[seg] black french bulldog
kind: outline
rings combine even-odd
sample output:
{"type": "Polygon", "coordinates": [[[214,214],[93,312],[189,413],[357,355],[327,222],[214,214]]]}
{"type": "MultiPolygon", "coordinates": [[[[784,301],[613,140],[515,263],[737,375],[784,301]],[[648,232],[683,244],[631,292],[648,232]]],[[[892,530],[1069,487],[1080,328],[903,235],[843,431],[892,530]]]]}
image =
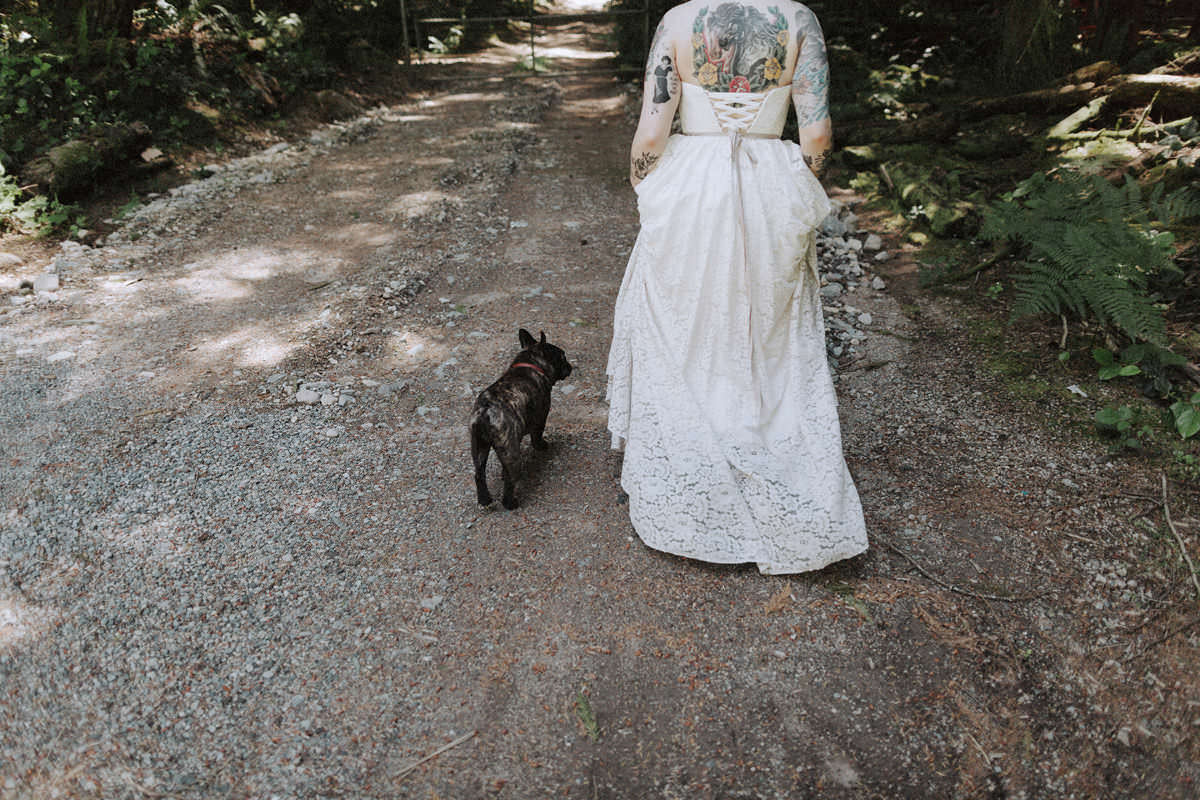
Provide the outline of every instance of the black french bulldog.
{"type": "Polygon", "coordinates": [[[543,434],[550,406],[552,384],[570,375],[572,368],[561,349],[547,342],[543,331],[539,342],[524,328],[518,332],[522,349],[504,374],[497,381],[480,393],[474,404],[469,424],[472,456],[478,501],[483,506],[489,505],[493,500],[486,483],[486,466],[490,450],[494,448],[501,463],[504,486],[502,501],[504,508],[511,510],[519,507],[514,492],[521,465],[521,440],[529,433],[533,447],[541,450],[547,447],[543,434]]]}

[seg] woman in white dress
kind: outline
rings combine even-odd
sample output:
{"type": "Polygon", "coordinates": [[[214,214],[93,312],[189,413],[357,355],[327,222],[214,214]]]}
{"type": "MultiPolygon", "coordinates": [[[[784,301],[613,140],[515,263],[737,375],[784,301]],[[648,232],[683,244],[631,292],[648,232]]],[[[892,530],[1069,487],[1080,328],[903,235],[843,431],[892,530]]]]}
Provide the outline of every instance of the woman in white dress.
{"type": "Polygon", "coordinates": [[[608,369],[609,426],[615,448],[625,448],[621,484],[628,496],[631,522],[646,545],[674,554],[716,563],[754,562],[767,575],[814,570],[865,551],[867,540],[860,502],[843,458],[835,392],[826,360],[814,234],[830,207],[817,177],[833,142],[827,102],[828,69],[821,27],[808,7],[786,0],[691,0],[668,11],[658,27],[648,59],[642,112],[631,150],[631,180],[638,195],[641,228],[617,300],[608,369]],[[797,114],[801,146],[779,139],[790,104],[797,114]],[[669,134],[677,111],[683,134],[669,134]]]}

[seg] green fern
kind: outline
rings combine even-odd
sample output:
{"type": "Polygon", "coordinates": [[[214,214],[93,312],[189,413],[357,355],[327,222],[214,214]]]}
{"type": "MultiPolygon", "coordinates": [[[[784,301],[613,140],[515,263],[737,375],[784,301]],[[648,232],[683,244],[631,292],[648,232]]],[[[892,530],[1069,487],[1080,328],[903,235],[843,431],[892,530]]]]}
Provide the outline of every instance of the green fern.
{"type": "Polygon", "coordinates": [[[1166,195],[1158,185],[1146,197],[1138,183],[1128,178],[1123,186],[1113,186],[1099,176],[1064,171],[1054,176],[1036,174],[988,209],[980,235],[989,240],[1009,240],[1023,245],[1026,257],[1015,280],[1014,317],[1049,314],[1091,318],[1138,341],[1165,342],[1164,316],[1151,289],[1156,279],[1165,273],[1176,272],[1173,235],[1154,229],[1200,214],[1200,196],[1186,188],[1166,195]]]}

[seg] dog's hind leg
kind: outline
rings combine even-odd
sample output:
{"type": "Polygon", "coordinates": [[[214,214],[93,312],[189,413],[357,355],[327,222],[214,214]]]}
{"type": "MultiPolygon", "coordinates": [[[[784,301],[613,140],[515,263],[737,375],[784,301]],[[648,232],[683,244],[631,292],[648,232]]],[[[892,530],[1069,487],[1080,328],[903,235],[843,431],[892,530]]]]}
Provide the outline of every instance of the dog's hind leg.
{"type": "Polygon", "coordinates": [[[509,510],[515,510],[519,504],[515,496],[515,485],[517,477],[520,473],[520,444],[518,440],[514,446],[496,448],[497,456],[502,465],[503,487],[502,506],[509,510]]]}
{"type": "Polygon", "coordinates": [[[493,500],[486,483],[486,467],[491,446],[474,428],[471,432],[471,450],[478,503],[483,507],[491,504],[493,500]]]}

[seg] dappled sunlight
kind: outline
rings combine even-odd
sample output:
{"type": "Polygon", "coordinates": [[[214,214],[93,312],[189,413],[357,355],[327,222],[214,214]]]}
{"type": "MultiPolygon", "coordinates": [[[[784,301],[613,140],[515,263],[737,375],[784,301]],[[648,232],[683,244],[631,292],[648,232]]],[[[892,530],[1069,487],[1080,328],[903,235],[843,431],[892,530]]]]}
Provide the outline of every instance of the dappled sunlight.
{"type": "Polygon", "coordinates": [[[414,158],[408,162],[414,165],[419,166],[439,167],[454,164],[455,160],[452,158],[446,157],[430,156],[432,157],[414,158]]]}
{"type": "Polygon", "coordinates": [[[201,274],[178,279],[173,282],[177,288],[188,295],[193,299],[204,301],[245,299],[250,293],[250,289],[237,280],[214,274],[201,274]]]}
{"type": "Polygon", "coordinates": [[[0,653],[13,646],[26,636],[44,630],[48,624],[47,615],[34,609],[17,597],[0,597],[0,653]]]}
{"type": "MultiPolygon", "coordinates": [[[[109,545],[126,549],[139,556],[164,560],[185,555],[190,549],[190,539],[180,532],[193,529],[194,525],[190,518],[172,510],[155,514],[151,519],[138,526],[102,525],[102,536],[109,545]]],[[[127,495],[118,502],[137,505],[140,501],[132,495],[127,495]]],[[[143,502],[148,503],[153,499],[146,497],[143,502]]]]}
{"type": "Polygon", "coordinates": [[[614,112],[620,112],[626,103],[623,96],[615,96],[602,99],[589,97],[585,99],[564,102],[564,109],[575,116],[585,118],[610,118],[614,112]]]}
{"type": "Polygon", "coordinates": [[[380,247],[396,241],[400,236],[395,226],[375,223],[358,223],[356,224],[348,225],[326,234],[325,238],[350,244],[374,247],[380,247]]]}
{"type": "Polygon", "coordinates": [[[569,46],[556,46],[552,47],[537,47],[537,56],[555,59],[568,59],[582,61],[599,61],[611,59],[615,53],[591,50],[583,50],[569,46]]]}
{"type": "Polygon", "coordinates": [[[230,363],[240,367],[274,367],[298,348],[297,344],[280,339],[273,331],[276,327],[267,322],[260,325],[253,325],[222,337],[204,342],[197,346],[195,352],[196,356],[215,362],[230,363]]]}
{"type": "Polygon", "coordinates": [[[443,363],[450,355],[450,344],[438,342],[426,335],[412,330],[395,331],[386,348],[385,356],[390,356],[398,362],[410,367],[426,366],[443,363]]]}
{"type": "Polygon", "coordinates": [[[384,207],[385,212],[410,217],[419,216],[428,212],[444,202],[453,204],[457,201],[458,197],[436,190],[429,190],[415,192],[398,196],[392,203],[384,207]]]}

